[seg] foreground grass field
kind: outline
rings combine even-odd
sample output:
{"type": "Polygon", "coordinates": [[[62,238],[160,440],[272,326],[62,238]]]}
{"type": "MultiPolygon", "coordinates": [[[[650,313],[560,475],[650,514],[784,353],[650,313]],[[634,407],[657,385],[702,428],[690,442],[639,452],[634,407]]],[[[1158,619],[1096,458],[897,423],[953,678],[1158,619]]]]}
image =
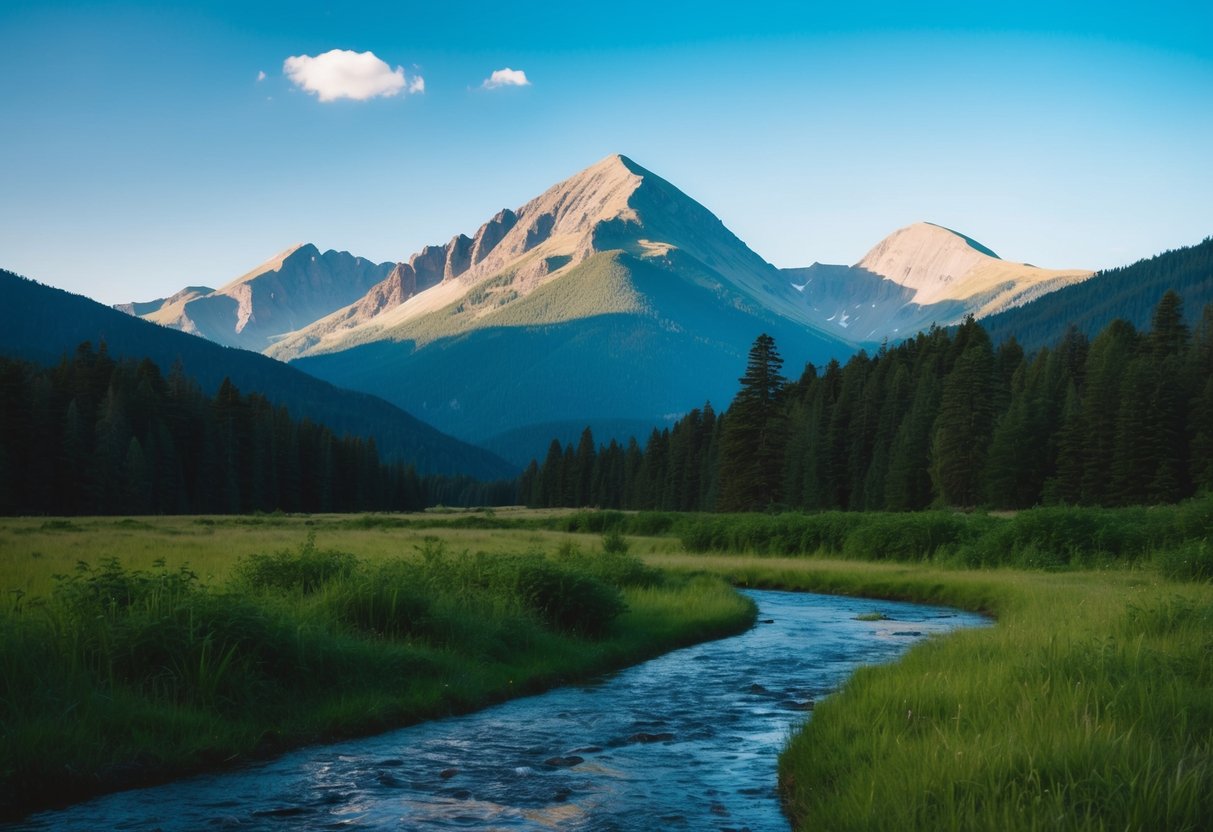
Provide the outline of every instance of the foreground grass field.
{"type": "Polygon", "coordinates": [[[0,813],[10,815],[124,786],[159,780],[311,742],[359,734],[461,711],[640,661],[675,647],[743,630],[753,621],[753,607],[717,577],[666,577],[626,553],[621,538],[582,538],[583,548],[567,535],[501,533],[473,549],[477,539],[350,529],[341,518],[277,518],[269,522],[174,519],[17,520],[0,522],[1,580],[6,606],[0,617],[0,813]]]}
{"type": "MultiPolygon", "coordinates": [[[[145,765],[135,746],[112,749],[113,737],[133,735],[145,746],[182,748],[175,770],[222,761],[222,755],[267,752],[304,737],[343,734],[491,701],[523,684],[535,686],[631,660],[677,643],[743,626],[749,612],[706,574],[739,584],[938,603],[991,613],[998,624],[924,644],[894,665],[861,670],[840,692],[824,699],[781,757],[779,786],[797,829],[978,830],[1201,830],[1213,816],[1213,499],[1175,507],[1119,510],[1046,509],[1011,517],[920,515],[717,516],[530,512],[414,517],[274,517],[0,521],[0,586],[28,620],[31,597],[61,594],[105,575],[100,558],[123,552],[123,567],[177,581],[185,561],[211,586],[235,586],[294,612],[299,633],[325,632],[335,642],[321,649],[311,642],[300,658],[325,669],[330,704],[302,697],[293,707],[294,729],[257,727],[256,717],[229,737],[230,718],[194,717],[191,703],[175,703],[163,718],[124,704],[106,724],[97,696],[53,699],[54,706],[37,713],[14,710],[16,702],[41,703],[50,687],[22,695],[9,680],[43,663],[36,641],[24,649],[6,633],[0,707],[7,708],[0,769],[9,785],[78,770],[109,772],[117,758],[145,765]],[[547,562],[620,589],[629,607],[597,640],[536,621],[548,606],[522,610],[524,626],[496,617],[520,594],[519,572],[537,566],[529,552],[548,552],[547,562]],[[357,588],[405,550],[417,565],[405,587],[422,579],[438,599],[421,631],[365,637],[385,598],[357,588]],[[353,552],[361,564],[320,592],[274,595],[274,559],[237,559],[254,552],[303,554],[307,531],[317,532],[313,552],[353,552]],[[632,559],[601,559],[602,531],[628,531],[631,551],[680,580],[657,582],[632,559]],[[459,628],[451,587],[492,589],[475,628],[459,628]],[[428,680],[409,698],[383,681],[403,672],[428,680]],[[63,746],[62,755],[30,768],[25,757],[63,746]],[[77,759],[82,749],[105,748],[109,761],[77,759]],[[469,666],[467,655],[489,656],[488,666],[469,666]],[[92,572],[74,571],[79,558],[95,563],[92,572]],[[82,728],[66,727],[83,712],[82,728]],[[492,557],[457,557],[464,550],[492,557]]],[[[191,654],[201,670],[216,664],[214,649],[191,654]]]]}

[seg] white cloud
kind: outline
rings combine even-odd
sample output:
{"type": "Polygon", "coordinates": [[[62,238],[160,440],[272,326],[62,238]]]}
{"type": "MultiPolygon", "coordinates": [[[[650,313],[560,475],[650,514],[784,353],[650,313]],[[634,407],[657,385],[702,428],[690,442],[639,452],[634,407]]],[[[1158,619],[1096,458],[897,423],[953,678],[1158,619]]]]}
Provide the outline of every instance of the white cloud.
{"type": "Polygon", "coordinates": [[[288,57],[283,64],[283,71],[295,85],[307,92],[315,94],[322,103],[344,98],[366,100],[375,97],[392,97],[402,92],[413,93],[424,91],[424,79],[417,75],[407,80],[403,68],[398,65],[394,70],[386,63],[369,51],[361,53],[335,49],[313,57],[305,55],[288,57]]]}
{"type": "Polygon", "coordinates": [[[532,84],[527,78],[525,71],[521,70],[515,70],[508,67],[494,71],[484,82],[482,86],[487,89],[493,89],[505,86],[528,86],[532,84]]]}
{"type": "Polygon", "coordinates": [[[265,80],[267,76],[264,71],[259,71],[257,77],[257,81],[260,82],[265,80]]]}

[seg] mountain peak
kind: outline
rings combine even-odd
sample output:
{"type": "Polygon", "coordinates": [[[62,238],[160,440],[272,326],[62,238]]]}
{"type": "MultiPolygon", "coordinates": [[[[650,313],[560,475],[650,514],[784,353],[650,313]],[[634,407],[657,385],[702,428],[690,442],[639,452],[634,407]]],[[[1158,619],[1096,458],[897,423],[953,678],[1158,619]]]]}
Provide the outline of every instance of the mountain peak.
{"type": "Polygon", "coordinates": [[[930,222],[918,222],[893,232],[869,251],[855,267],[889,280],[912,291],[912,302],[922,305],[946,301],[982,299],[975,311],[988,315],[990,308],[1022,302],[1025,294],[1038,293],[1056,285],[1083,279],[1091,272],[1075,270],[1062,271],[1042,269],[1001,259],[994,251],[960,232],[930,222]]]}
{"type": "Polygon", "coordinates": [[[970,237],[959,232],[941,225],[934,223],[922,221],[911,225],[908,229],[914,229],[921,226],[924,226],[930,229],[937,229],[945,232],[959,239],[972,248],[983,254],[996,259],[1002,259],[993,250],[970,237]]]}
{"type": "Polygon", "coordinates": [[[918,222],[895,231],[886,237],[867,253],[857,266],[915,291],[915,302],[925,303],[953,296],[954,291],[965,276],[981,266],[999,259],[993,251],[968,237],[945,227],[927,222],[918,222]]]}

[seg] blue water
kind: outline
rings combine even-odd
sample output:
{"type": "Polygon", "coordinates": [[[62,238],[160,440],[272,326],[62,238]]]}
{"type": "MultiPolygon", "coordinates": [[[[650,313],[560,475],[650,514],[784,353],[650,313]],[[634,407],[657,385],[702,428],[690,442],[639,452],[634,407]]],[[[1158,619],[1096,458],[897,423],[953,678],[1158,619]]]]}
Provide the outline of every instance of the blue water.
{"type": "Polygon", "coordinates": [[[859,665],[891,661],[917,642],[959,627],[981,626],[986,619],[946,608],[799,593],[747,591],[759,606],[759,624],[742,635],[685,649],[591,682],[513,701],[472,714],[429,722],[369,738],[305,749],[236,770],[110,795],[67,809],[33,816],[14,828],[30,830],[453,830],[739,830],[787,832],[776,794],[776,756],[793,730],[811,714],[811,704],[838,687],[859,665]],[[878,610],[890,620],[861,623],[854,616],[878,610]]]}

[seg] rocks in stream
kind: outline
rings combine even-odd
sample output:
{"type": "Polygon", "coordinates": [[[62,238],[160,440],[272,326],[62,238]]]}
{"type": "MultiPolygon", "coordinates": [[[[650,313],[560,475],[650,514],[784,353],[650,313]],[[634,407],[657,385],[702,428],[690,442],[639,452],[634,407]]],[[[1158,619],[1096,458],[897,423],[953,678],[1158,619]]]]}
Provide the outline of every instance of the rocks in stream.
{"type": "Polygon", "coordinates": [[[655,733],[639,732],[628,737],[628,743],[639,743],[643,744],[670,741],[674,740],[674,734],[667,732],[655,733]]]}
{"type": "Polygon", "coordinates": [[[799,700],[782,700],[778,705],[786,710],[803,711],[812,711],[814,708],[814,700],[797,701],[799,700]]]}
{"type": "Polygon", "coordinates": [[[576,755],[558,756],[548,758],[544,761],[545,765],[553,766],[558,768],[565,767],[572,767],[584,762],[584,758],[576,755]]]}

